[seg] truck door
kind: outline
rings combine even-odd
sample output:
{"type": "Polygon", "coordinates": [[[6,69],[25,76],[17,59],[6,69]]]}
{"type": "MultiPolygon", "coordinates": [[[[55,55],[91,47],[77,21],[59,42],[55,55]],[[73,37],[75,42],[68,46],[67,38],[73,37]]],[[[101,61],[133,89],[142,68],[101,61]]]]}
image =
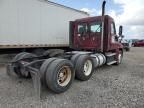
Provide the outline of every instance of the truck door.
{"type": "Polygon", "coordinates": [[[96,22],[91,22],[89,25],[90,33],[90,37],[91,43],[94,48],[98,50],[100,50],[101,44],[101,22],[98,22],[94,21],[96,22]]]}
{"type": "Polygon", "coordinates": [[[75,41],[78,46],[76,47],[81,48],[83,48],[88,47],[89,41],[89,37],[88,28],[88,24],[86,23],[80,23],[77,25],[77,29],[76,32],[77,30],[75,37],[76,35],[75,40],[75,41]]]}
{"type": "Polygon", "coordinates": [[[77,44],[79,44],[79,47],[82,48],[92,50],[98,49],[96,48],[100,47],[100,40],[101,28],[101,24],[97,22],[92,22],[90,23],[82,23],[77,25],[77,35],[76,33],[77,38],[76,41],[77,39],[77,44]],[[82,31],[84,32],[81,32],[82,31]]]}

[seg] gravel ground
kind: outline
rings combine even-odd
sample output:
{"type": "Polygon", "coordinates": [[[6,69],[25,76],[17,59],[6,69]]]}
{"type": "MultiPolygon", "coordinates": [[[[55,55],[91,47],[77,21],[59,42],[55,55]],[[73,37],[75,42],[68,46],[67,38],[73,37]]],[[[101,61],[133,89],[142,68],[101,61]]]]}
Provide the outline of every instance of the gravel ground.
{"type": "MultiPolygon", "coordinates": [[[[74,81],[72,86],[69,90],[64,93],[60,94],[56,94],[52,93],[46,88],[42,87],[42,93],[41,100],[39,101],[35,99],[33,88],[32,81],[31,79],[27,79],[11,78],[6,75],[6,70],[4,65],[0,65],[0,108],[144,108],[144,48],[131,48],[133,49],[129,52],[125,52],[124,57],[123,63],[121,65],[117,66],[104,66],[100,68],[96,69],[96,70],[92,77],[89,81],[83,82],[76,80],[74,81]]],[[[0,62],[4,62],[8,61],[11,57],[5,56],[1,56],[0,62]]]]}

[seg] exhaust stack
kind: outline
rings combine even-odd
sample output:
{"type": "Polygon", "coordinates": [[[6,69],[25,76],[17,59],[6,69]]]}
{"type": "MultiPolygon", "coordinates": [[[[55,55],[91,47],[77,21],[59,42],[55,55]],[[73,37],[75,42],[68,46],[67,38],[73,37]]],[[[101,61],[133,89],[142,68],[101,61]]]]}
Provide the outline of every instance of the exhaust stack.
{"type": "Polygon", "coordinates": [[[104,0],[102,6],[102,16],[106,15],[105,14],[105,7],[106,1],[104,0]]]}
{"type": "Polygon", "coordinates": [[[104,32],[104,25],[105,21],[104,23],[105,16],[104,18],[105,12],[105,7],[106,1],[104,0],[102,6],[102,26],[101,39],[101,52],[103,52],[103,44],[104,32]]]}

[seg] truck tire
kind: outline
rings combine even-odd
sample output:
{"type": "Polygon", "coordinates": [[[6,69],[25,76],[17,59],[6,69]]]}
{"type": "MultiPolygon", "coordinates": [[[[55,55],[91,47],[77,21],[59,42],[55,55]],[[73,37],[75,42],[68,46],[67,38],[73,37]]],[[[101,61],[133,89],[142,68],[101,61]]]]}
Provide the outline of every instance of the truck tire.
{"type": "MultiPolygon", "coordinates": [[[[23,71],[24,71],[19,65],[19,63],[15,63],[17,64],[14,64],[14,69],[13,70],[16,74],[17,76],[25,78],[30,78],[31,76],[29,72],[24,72],[27,74],[23,74],[22,70],[23,71]]],[[[13,61],[16,61],[20,59],[32,57],[36,57],[36,55],[30,53],[24,52],[18,54],[14,57],[13,61]]],[[[28,62],[32,62],[29,60],[25,61],[28,62]]],[[[12,63],[12,65],[13,65],[13,64],[12,63]]]]}
{"type": "MultiPolygon", "coordinates": [[[[21,71],[18,71],[19,66],[17,65],[19,64],[11,64],[15,66],[13,70],[17,76],[20,76],[18,77],[22,76],[20,72],[21,71]]],[[[18,54],[12,59],[12,62],[14,62],[20,59],[21,56],[27,53],[28,52],[22,52],[18,54]]]]}
{"type": "Polygon", "coordinates": [[[81,54],[76,54],[72,56],[71,59],[72,62],[75,68],[76,64],[76,63],[81,54]]]}
{"type": "Polygon", "coordinates": [[[76,74],[76,78],[82,81],[83,81],[90,80],[88,79],[92,76],[94,69],[94,64],[92,58],[88,55],[81,55],[78,59],[76,63],[76,68],[75,66],[76,74]]]}
{"type": "Polygon", "coordinates": [[[116,66],[117,65],[121,64],[123,57],[123,51],[119,51],[118,57],[118,61],[116,62],[116,66]]]}
{"type": "Polygon", "coordinates": [[[22,52],[18,54],[12,59],[13,62],[19,60],[20,56],[21,56],[27,52],[22,52]]]}
{"type": "Polygon", "coordinates": [[[74,78],[75,74],[73,67],[73,65],[69,60],[63,59],[57,59],[51,63],[48,67],[46,73],[46,83],[48,88],[52,91],[56,93],[61,93],[66,91],[67,90],[68,90],[72,83],[74,78]]]}
{"type": "Polygon", "coordinates": [[[41,80],[43,84],[46,84],[46,72],[50,64],[58,58],[50,58],[45,61],[44,62],[41,66],[40,68],[41,80]]]}
{"type": "Polygon", "coordinates": [[[36,56],[41,56],[45,51],[45,50],[41,48],[42,49],[37,49],[33,50],[33,52],[31,53],[38,55],[36,56]]]}
{"type": "Polygon", "coordinates": [[[50,49],[46,51],[43,53],[43,55],[51,57],[56,57],[61,56],[64,52],[64,50],[60,49],[50,49]]]}

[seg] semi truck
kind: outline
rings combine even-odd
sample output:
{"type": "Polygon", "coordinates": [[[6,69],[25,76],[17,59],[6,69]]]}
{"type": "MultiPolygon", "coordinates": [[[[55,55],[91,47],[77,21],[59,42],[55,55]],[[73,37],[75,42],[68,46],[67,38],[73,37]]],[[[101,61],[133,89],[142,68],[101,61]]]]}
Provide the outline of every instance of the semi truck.
{"type": "MultiPolygon", "coordinates": [[[[119,42],[119,38],[123,36],[122,33],[123,28],[121,25],[119,28],[119,35],[116,34],[116,31],[114,19],[110,16],[105,14],[105,7],[106,1],[104,1],[102,5],[102,16],[98,16],[81,18],[76,19],[69,22],[69,33],[65,38],[69,40],[69,44],[63,40],[64,43],[69,45],[66,47],[61,47],[49,48],[40,54],[31,53],[27,52],[22,52],[16,55],[13,59],[7,66],[7,74],[11,76],[16,76],[26,78],[32,78],[34,84],[34,88],[39,97],[40,95],[41,85],[45,85],[52,91],[56,93],[60,93],[64,92],[70,88],[75,77],[76,78],[82,81],[86,81],[90,79],[94,71],[99,67],[103,65],[113,65],[113,64],[117,65],[121,64],[123,56],[123,45],[119,42]]],[[[52,34],[56,32],[55,26],[53,27],[57,21],[55,22],[51,22],[49,26],[51,28],[47,28],[46,25],[44,26],[46,31],[50,31],[52,30],[51,34],[47,34],[48,39],[45,41],[47,44],[51,43],[56,44],[60,44],[54,38],[52,34]]],[[[58,31],[57,35],[60,39],[60,31],[58,31]]],[[[57,26],[61,26],[58,22],[57,26]]],[[[29,28],[30,32],[33,28],[29,28]]],[[[28,40],[33,37],[29,37],[28,40]]],[[[41,36],[43,35],[45,34],[41,34],[41,36]]],[[[64,15],[65,13],[61,14],[64,15]]]]}

